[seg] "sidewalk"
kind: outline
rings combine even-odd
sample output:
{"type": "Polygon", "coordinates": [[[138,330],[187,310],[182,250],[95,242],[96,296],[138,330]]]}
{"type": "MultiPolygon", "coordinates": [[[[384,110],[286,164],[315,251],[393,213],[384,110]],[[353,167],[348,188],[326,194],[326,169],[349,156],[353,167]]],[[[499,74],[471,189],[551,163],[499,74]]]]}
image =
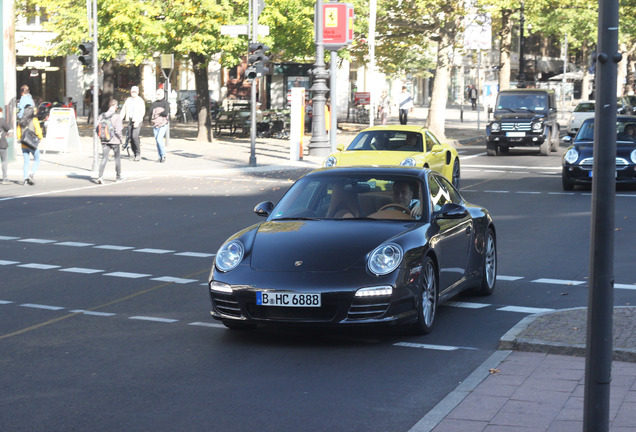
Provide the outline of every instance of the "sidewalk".
{"type": "MultiPolygon", "coordinates": [[[[452,392],[412,428],[410,432],[519,432],[565,432],[582,430],[585,357],[586,309],[570,309],[527,317],[501,338],[499,349],[452,392]]],[[[151,127],[142,127],[142,161],[134,162],[125,157],[122,161],[122,173],[127,179],[164,176],[233,176],[261,172],[318,168],[325,157],[308,156],[306,148],[310,137],[306,136],[304,157],[301,161],[289,161],[289,141],[256,138],[256,167],[249,167],[251,148],[249,137],[238,138],[225,135],[215,138],[213,143],[196,143],[196,125],[172,123],[166,163],[159,163],[151,127]]],[[[636,432],[636,307],[615,308],[613,378],[611,386],[611,432],[636,432]]],[[[91,127],[80,117],[79,122],[80,136],[84,152],[75,154],[49,152],[42,155],[35,181],[68,178],[78,182],[89,182],[96,176],[92,169],[93,164],[91,127]]],[[[446,138],[457,146],[472,145],[485,147],[486,113],[456,108],[447,109],[446,138]]],[[[22,157],[20,153],[9,165],[9,179],[14,181],[11,185],[0,187],[0,193],[13,195],[38,190],[38,186],[22,186],[22,157]]],[[[364,125],[342,123],[337,142],[347,144],[364,125]]],[[[425,124],[426,108],[416,108],[409,118],[409,124],[425,124]]],[[[107,164],[104,176],[107,183],[115,180],[114,165],[112,161],[107,164]]],[[[392,117],[389,124],[397,124],[397,118],[392,117]]]]}
{"type": "MultiPolygon", "coordinates": [[[[142,161],[134,162],[125,157],[127,152],[122,153],[122,175],[128,179],[152,176],[208,175],[222,175],[231,176],[244,173],[320,167],[325,157],[308,155],[309,135],[304,135],[303,158],[299,161],[290,161],[289,141],[270,138],[257,138],[255,145],[256,167],[250,167],[251,144],[250,137],[233,136],[224,134],[214,138],[212,143],[196,142],[196,123],[185,123],[171,122],[166,162],[162,164],[157,163],[158,157],[151,126],[143,125],[141,133],[142,161]]],[[[36,174],[36,179],[69,177],[87,180],[97,175],[92,169],[94,164],[91,125],[86,124],[86,117],[78,117],[78,126],[82,151],[77,153],[45,152],[46,144],[42,145],[39,168],[36,174]]],[[[463,116],[459,109],[452,108],[447,111],[446,133],[447,141],[457,146],[485,143],[485,114],[481,113],[481,130],[477,130],[477,112],[464,111],[463,116]]],[[[348,144],[359,131],[368,126],[364,124],[340,123],[337,144],[348,144]]],[[[14,160],[9,163],[9,179],[16,185],[21,184],[23,160],[20,150],[14,150],[14,160]]],[[[427,108],[415,108],[409,118],[409,124],[425,125],[427,108]]],[[[110,161],[103,176],[107,180],[114,176],[114,163],[110,161]]],[[[389,118],[389,124],[398,124],[397,116],[389,118]]],[[[101,156],[97,156],[98,165],[101,156]]]]}

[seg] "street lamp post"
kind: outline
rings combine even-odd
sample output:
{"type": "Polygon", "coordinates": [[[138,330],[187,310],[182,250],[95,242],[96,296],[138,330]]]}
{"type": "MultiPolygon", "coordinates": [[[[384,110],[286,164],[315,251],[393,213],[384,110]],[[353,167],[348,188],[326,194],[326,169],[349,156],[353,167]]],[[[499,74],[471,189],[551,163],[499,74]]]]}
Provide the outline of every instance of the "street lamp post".
{"type": "Polygon", "coordinates": [[[315,13],[316,51],[316,58],[315,67],[312,71],[314,81],[310,90],[313,92],[313,102],[312,135],[309,144],[309,155],[323,156],[328,154],[330,149],[329,143],[329,139],[326,133],[325,122],[325,111],[326,95],[329,90],[326,84],[329,73],[325,68],[324,55],[323,28],[323,0],[317,0],[315,13]]]}
{"type": "Polygon", "coordinates": [[[524,8],[524,0],[521,0],[520,11],[520,35],[519,58],[519,70],[517,78],[518,83],[517,86],[520,87],[525,87],[525,63],[524,59],[525,53],[525,44],[524,29],[525,25],[524,8]]]}

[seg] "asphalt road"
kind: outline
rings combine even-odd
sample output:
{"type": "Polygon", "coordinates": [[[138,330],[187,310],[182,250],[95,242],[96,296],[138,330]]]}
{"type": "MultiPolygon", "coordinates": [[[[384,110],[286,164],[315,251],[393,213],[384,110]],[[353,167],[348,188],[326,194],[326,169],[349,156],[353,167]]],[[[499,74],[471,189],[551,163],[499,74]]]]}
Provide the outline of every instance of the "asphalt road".
{"type": "MultiPolygon", "coordinates": [[[[231,332],[210,318],[206,285],[213,254],[229,234],[261,220],[251,212],[257,202],[278,199],[300,172],[284,172],[231,179],[220,177],[154,178],[97,187],[76,179],[50,180],[39,185],[40,195],[0,201],[0,362],[0,431],[289,431],[407,431],[497,349],[498,338],[529,313],[586,305],[589,270],[590,190],[578,189],[568,194],[561,191],[559,156],[541,157],[536,152],[512,151],[509,156],[487,157],[483,148],[461,147],[463,195],[470,201],[484,205],[493,213],[498,233],[499,277],[495,294],[488,298],[460,297],[440,309],[435,331],[428,336],[414,337],[391,329],[325,330],[261,329],[251,332],[231,332]]],[[[635,304],[636,254],[633,244],[636,228],[636,190],[618,190],[616,201],[615,305],[635,304]]]]}

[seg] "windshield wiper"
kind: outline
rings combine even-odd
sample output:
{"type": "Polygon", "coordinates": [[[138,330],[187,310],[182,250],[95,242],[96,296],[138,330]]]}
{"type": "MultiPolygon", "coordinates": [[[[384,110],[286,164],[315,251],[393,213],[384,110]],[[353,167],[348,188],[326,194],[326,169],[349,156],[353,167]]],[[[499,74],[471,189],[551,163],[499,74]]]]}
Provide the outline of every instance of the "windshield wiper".
{"type": "Polygon", "coordinates": [[[273,221],[293,220],[310,220],[315,221],[320,220],[322,220],[318,218],[304,217],[281,217],[273,219],[273,221]]]}

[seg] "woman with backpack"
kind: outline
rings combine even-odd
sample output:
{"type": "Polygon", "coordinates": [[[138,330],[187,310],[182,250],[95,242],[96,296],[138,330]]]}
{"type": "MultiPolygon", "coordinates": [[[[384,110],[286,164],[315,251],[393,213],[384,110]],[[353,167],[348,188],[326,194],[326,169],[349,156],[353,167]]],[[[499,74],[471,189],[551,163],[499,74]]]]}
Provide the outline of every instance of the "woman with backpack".
{"type": "Polygon", "coordinates": [[[99,184],[103,184],[103,175],[110,151],[112,149],[115,157],[116,173],[116,182],[124,181],[121,175],[121,149],[120,147],[123,142],[122,130],[123,126],[121,116],[117,113],[118,101],[112,98],[109,103],[109,108],[107,112],[100,114],[98,121],[98,130],[96,131],[102,142],[102,150],[103,148],[102,158],[99,170],[99,176],[96,181],[99,184]]]}
{"type": "Polygon", "coordinates": [[[17,138],[20,143],[24,160],[23,171],[23,185],[35,185],[34,176],[39,166],[39,148],[38,150],[39,141],[43,139],[43,135],[39,121],[36,116],[36,109],[32,106],[27,104],[22,111],[22,117],[19,119],[17,127],[17,138]],[[33,155],[33,164],[29,175],[29,168],[31,155],[33,155]]]}

